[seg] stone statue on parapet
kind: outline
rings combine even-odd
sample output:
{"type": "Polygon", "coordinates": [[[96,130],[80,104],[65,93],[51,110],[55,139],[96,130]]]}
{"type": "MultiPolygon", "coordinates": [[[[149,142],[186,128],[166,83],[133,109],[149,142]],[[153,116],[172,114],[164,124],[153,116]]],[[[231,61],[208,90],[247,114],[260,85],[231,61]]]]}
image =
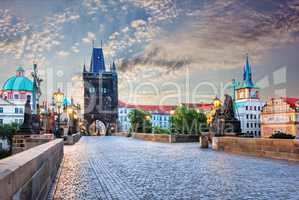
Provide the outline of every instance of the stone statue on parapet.
{"type": "Polygon", "coordinates": [[[225,94],[225,98],[223,108],[223,114],[225,119],[236,119],[235,116],[234,112],[233,103],[232,97],[227,94],[225,94]]]}
{"type": "Polygon", "coordinates": [[[240,134],[241,132],[241,128],[240,121],[235,117],[234,108],[234,103],[232,97],[227,94],[225,94],[225,99],[223,105],[215,110],[214,111],[213,115],[211,118],[210,129],[210,133],[215,136],[227,136],[227,135],[231,136],[235,136],[240,134]]]}
{"type": "Polygon", "coordinates": [[[19,132],[18,130],[17,134],[23,134],[25,135],[30,134],[34,134],[34,132],[32,128],[32,118],[31,101],[31,95],[30,97],[28,94],[27,99],[25,106],[24,118],[23,123],[20,127],[19,132]]]}

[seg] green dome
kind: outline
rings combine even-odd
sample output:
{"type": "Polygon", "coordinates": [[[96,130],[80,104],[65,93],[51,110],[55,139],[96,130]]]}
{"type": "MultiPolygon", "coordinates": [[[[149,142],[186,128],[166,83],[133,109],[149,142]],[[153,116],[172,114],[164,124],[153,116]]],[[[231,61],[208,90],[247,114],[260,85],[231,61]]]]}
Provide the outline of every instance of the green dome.
{"type": "Polygon", "coordinates": [[[23,67],[18,67],[16,71],[19,72],[24,72],[25,71],[23,67]]]}
{"type": "Polygon", "coordinates": [[[27,78],[23,76],[14,76],[10,78],[4,83],[3,90],[7,90],[22,91],[33,91],[33,85],[32,81],[27,78]]]}

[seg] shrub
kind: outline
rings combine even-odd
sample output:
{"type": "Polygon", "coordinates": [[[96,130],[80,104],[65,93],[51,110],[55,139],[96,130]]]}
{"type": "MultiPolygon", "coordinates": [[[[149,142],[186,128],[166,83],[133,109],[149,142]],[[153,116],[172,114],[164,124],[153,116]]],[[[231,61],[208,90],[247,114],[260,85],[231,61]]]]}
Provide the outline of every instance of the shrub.
{"type": "Polygon", "coordinates": [[[169,129],[162,128],[158,126],[154,126],[156,127],[153,127],[153,133],[156,134],[170,134],[171,133],[169,129]]]}
{"type": "Polygon", "coordinates": [[[279,131],[277,132],[276,132],[270,136],[270,138],[275,139],[295,139],[295,136],[294,136],[290,134],[284,133],[279,131]]]}

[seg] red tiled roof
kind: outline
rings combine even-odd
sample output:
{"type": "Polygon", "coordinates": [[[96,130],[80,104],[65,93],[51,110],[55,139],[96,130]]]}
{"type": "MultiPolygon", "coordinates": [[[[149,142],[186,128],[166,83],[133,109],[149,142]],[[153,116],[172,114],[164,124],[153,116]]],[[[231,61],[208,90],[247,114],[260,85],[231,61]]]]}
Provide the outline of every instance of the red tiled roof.
{"type": "MultiPolygon", "coordinates": [[[[142,105],[132,104],[126,103],[120,100],[119,101],[119,107],[123,107],[132,108],[141,109],[145,111],[160,113],[170,113],[171,110],[175,110],[177,106],[178,105],[142,105]]],[[[183,103],[183,105],[184,105],[191,108],[205,110],[211,110],[213,106],[213,104],[201,103],[195,103],[197,104],[189,103],[183,103]]]]}
{"type": "Polygon", "coordinates": [[[297,102],[299,102],[299,98],[295,98],[291,97],[293,98],[286,97],[282,97],[283,100],[287,103],[293,108],[296,108],[297,106],[297,102]]]}

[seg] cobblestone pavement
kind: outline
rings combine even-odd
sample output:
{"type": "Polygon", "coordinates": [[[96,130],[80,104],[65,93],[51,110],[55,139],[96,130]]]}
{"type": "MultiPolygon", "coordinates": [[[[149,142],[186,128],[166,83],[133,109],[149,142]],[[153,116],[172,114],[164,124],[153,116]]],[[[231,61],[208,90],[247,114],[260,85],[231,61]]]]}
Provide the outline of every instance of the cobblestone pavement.
{"type": "Polygon", "coordinates": [[[65,146],[65,159],[55,195],[55,199],[75,199],[132,200],[142,199],[149,200],[187,199],[220,200],[239,200],[248,199],[257,200],[261,199],[282,200],[299,200],[299,164],[289,162],[236,155],[199,149],[198,144],[168,144],[149,142],[122,137],[82,137],[78,143],[72,146],[65,146]]]}

